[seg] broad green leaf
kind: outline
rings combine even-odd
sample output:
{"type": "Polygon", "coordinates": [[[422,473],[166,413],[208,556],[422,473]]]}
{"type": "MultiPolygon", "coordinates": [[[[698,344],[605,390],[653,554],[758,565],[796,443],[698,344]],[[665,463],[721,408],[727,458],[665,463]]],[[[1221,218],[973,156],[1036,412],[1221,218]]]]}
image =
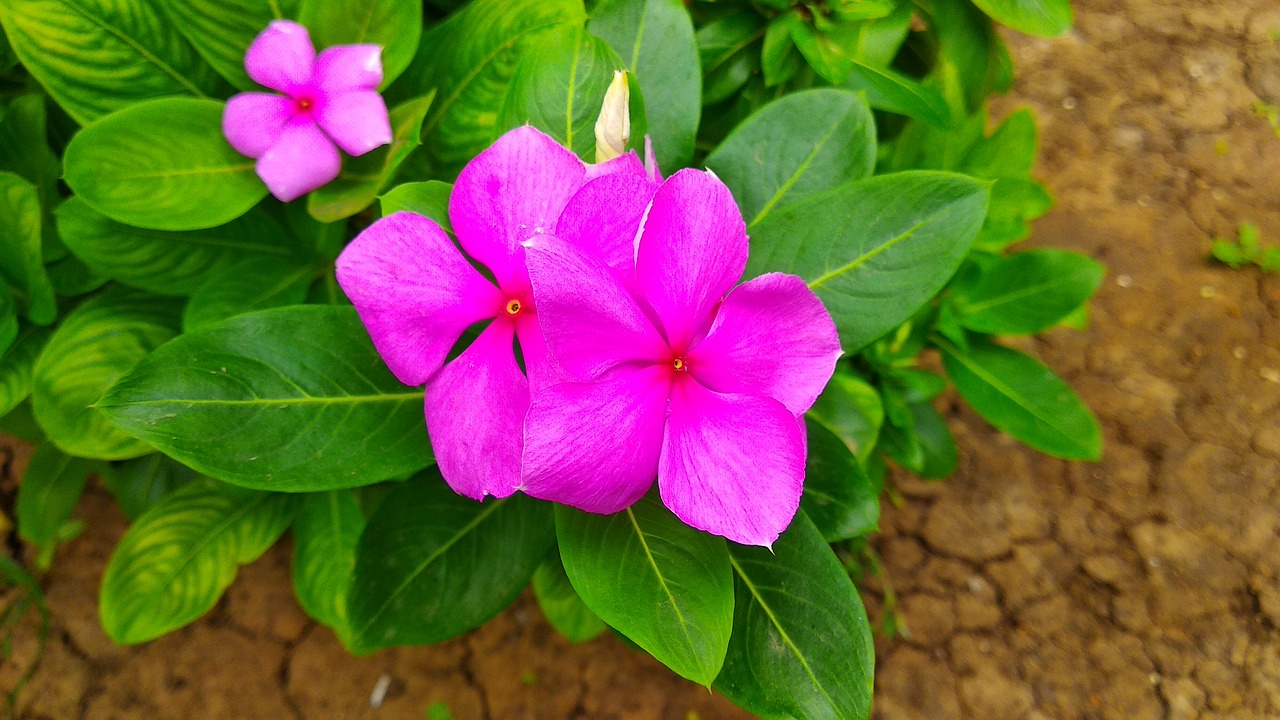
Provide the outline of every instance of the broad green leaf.
{"type": "Polygon", "coordinates": [[[652,138],[655,154],[662,166],[673,170],[691,163],[701,111],[701,69],[689,12],[680,0],[603,0],[593,11],[587,27],[591,33],[605,40],[635,75],[646,101],[646,121],[648,133],[652,138]]]}
{"type": "Polygon", "coordinates": [[[0,418],[0,430],[9,435],[37,444],[47,441],[43,431],[35,419],[30,402],[23,402],[8,413],[0,418]]]}
{"type": "Polygon", "coordinates": [[[792,38],[792,24],[804,22],[797,13],[786,13],[771,20],[764,35],[761,53],[761,70],[766,87],[774,88],[792,79],[804,66],[803,56],[799,53],[792,38]]]}
{"type": "Polygon", "coordinates": [[[969,174],[988,179],[1010,178],[1015,179],[1026,179],[1032,168],[1037,154],[1037,132],[1033,116],[1028,109],[1023,108],[1010,114],[990,136],[976,141],[961,161],[958,169],[969,174]]]}
{"type": "Polygon", "coordinates": [[[808,456],[801,508],[819,529],[825,541],[834,542],[861,536],[878,529],[879,509],[879,488],[874,486],[850,449],[840,438],[820,422],[811,417],[806,419],[808,446],[808,456]]]}
{"type": "Polygon", "coordinates": [[[257,492],[203,478],[172,493],[148,509],[125,533],[107,565],[99,598],[101,622],[108,635],[120,645],[146,642],[191,623],[212,608],[235,577],[239,566],[253,562],[275,542],[287,528],[297,507],[297,498],[288,494],[257,492]]]}
{"type": "Polygon", "coordinates": [[[988,185],[966,176],[933,172],[903,172],[860,180],[776,210],[754,227],[748,277],[772,271],[790,272],[805,279],[826,305],[836,323],[845,353],[854,353],[912,316],[944,286],[968,251],[986,213],[988,185]]]}
{"type": "Polygon", "coordinates": [[[246,51],[258,34],[274,19],[294,18],[300,0],[162,0],[161,4],[172,19],[174,25],[208,63],[236,87],[242,90],[261,90],[248,76],[243,65],[246,51]]]}
{"type": "Polygon", "coordinates": [[[192,332],[237,315],[253,311],[302,303],[306,299],[309,287],[318,274],[314,266],[300,259],[259,256],[241,261],[210,273],[189,299],[182,318],[183,332],[192,332]]]}
{"type": "Polygon", "coordinates": [[[47,342],[33,370],[32,399],[35,416],[51,441],[66,453],[88,458],[115,460],[141,456],[151,451],[151,446],[118,429],[96,404],[108,388],[151,352],[174,336],[177,329],[177,308],[150,295],[115,287],[85,302],[66,317],[47,342]]]}
{"type": "Polygon", "coordinates": [[[496,135],[527,123],[545,132],[585,161],[594,162],[596,145],[594,127],[614,72],[624,67],[624,63],[603,40],[585,32],[581,25],[563,25],[545,32],[529,46],[511,78],[498,120],[496,135]]]}
{"type": "Polygon", "coordinates": [[[864,100],[856,94],[836,89],[816,89],[788,95],[769,104],[748,118],[707,157],[706,163],[731,189],[749,227],[756,225],[773,211],[849,182],[869,176],[874,168],[876,150],[875,127],[871,112],[864,100]]]}
{"type": "Polygon", "coordinates": [[[89,267],[82,261],[73,255],[69,255],[54,262],[50,262],[46,267],[52,287],[58,295],[69,297],[75,297],[86,294],[100,288],[110,279],[89,267]]]}
{"type": "Polygon", "coordinates": [[[300,0],[298,22],[307,27],[318,50],[335,45],[362,44],[377,44],[383,47],[384,87],[401,74],[409,64],[417,51],[423,28],[423,5],[421,0],[300,0]]]}
{"type": "Polygon", "coordinates": [[[220,226],[242,215],[266,195],[267,189],[254,173],[254,160],[238,154],[224,139],[221,126],[223,102],[172,97],[129,106],[86,127],[71,140],[64,157],[66,182],[88,206],[117,221],[143,228],[163,230],[192,230],[220,226]]]}
{"type": "Polygon", "coordinates": [[[92,461],[66,455],[47,442],[39,446],[32,456],[19,485],[16,506],[16,517],[20,536],[39,547],[46,548],[57,542],[60,529],[70,518],[80,498],[89,473],[93,468],[92,461]]]}
{"type": "Polygon", "coordinates": [[[868,103],[874,108],[907,116],[937,127],[948,127],[951,123],[951,113],[943,96],[936,90],[912,78],[889,68],[851,60],[851,69],[844,82],[848,88],[865,93],[868,103]]]}
{"type": "Polygon", "coordinates": [[[151,354],[107,392],[98,405],[118,426],[200,472],[236,485],[281,491],[315,491],[372,484],[419,470],[432,461],[422,419],[423,390],[403,387],[385,367],[351,306],[295,306],[248,313],[179,337],[151,354]]]}
{"type": "Polygon", "coordinates": [[[17,311],[11,291],[7,284],[0,279],[0,353],[7,351],[13,344],[19,333],[19,323],[17,315],[17,311]]]}
{"type": "Polygon", "coordinates": [[[41,203],[48,211],[58,199],[57,183],[61,173],[60,162],[48,145],[47,134],[47,112],[44,95],[28,94],[13,99],[9,104],[0,123],[0,170],[11,171],[36,185],[40,192],[41,203]]]}
{"type": "Polygon", "coordinates": [[[383,501],[369,521],[357,547],[355,571],[348,602],[353,648],[360,650],[440,642],[479,626],[512,603],[528,583],[555,540],[550,505],[520,494],[479,503],[454,493],[435,471],[410,479],[383,501]]]}
{"type": "Polygon", "coordinates": [[[958,321],[966,328],[989,334],[1016,335],[1034,334],[1053,326],[1086,302],[1097,289],[1103,279],[1104,269],[1101,264],[1082,254],[1063,250],[1037,249],[973,265],[959,275],[952,287],[952,299],[958,321]]]}
{"type": "Polygon", "coordinates": [[[186,231],[168,231],[143,229],[115,221],[92,208],[79,197],[73,197],[58,208],[56,215],[60,236],[74,255],[98,273],[124,284],[161,295],[188,295],[196,291],[206,279],[243,259],[251,257],[270,257],[283,265],[291,259],[283,228],[265,211],[252,211],[223,225],[205,229],[186,231]]]}
{"type": "Polygon", "coordinates": [[[338,221],[360,212],[376,200],[379,194],[393,179],[400,166],[421,143],[422,125],[435,95],[431,94],[408,101],[392,109],[389,115],[394,137],[390,144],[358,158],[348,158],[338,178],[311,193],[307,199],[307,208],[311,215],[319,221],[327,223],[338,221]]]}
{"type": "Polygon", "coordinates": [[[859,22],[852,56],[855,61],[879,68],[889,67],[901,49],[909,34],[915,13],[911,2],[900,2],[894,10],[886,16],[859,22]]]}
{"type": "Polygon", "coordinates": [[[561,24],[580,24],[586,19],[581,0],[476,0],[434,27],[423,36],[418,55],[409,70],[393,88],[395,98],[422,95],[435,88],[440,93],[423,128],[424,145],[430,160],[445,175],[453,173],[491,143],[509,82],[530,41],[542,32],[561,24]]]}
{"type": "Polygon", "coordinates": [[[1002,64],[1001,56],[1002,44],[989,18],[969,0],[915,0],[914,3],[936,38],[937,52],[932,77],[955,114],[972,114],[981,107],[990,93],[997,90],[1001,80],[1002,64]]]}
{"type": "Polygon", "coordinates": [[[195,480],[198,476],[194,471],[160,453],[153,453],[139,458],[108,464],[102,476],[103,485],[111,494],[120,508],[129,519],[136,519],[152,506],[171,493],[195,480]]]}
{"type": "Polygon", "coordinates": [[[399,211],[412,212],[431,219],[452,235],[452,229],[448,212],[449,198],[453,185],[437,181],[422,182],[402,184],[392,189],[382,196],[380,200],[381,215],[385,217],[399,211]]]}
{"type": "Polygon", "coordinates": [[[703,80],[702,101],[703,105],[711,105],[728,99],[746,84],[759,66],[759,50],[754,44],[762,39],[767,29],[766,21],[752,9],[745,8],[713,21],[698,29],[695,35],[703,80]]]}
{"type": "Polygon", "coordinates": [[[736,599],[734,629],[723,671],[716,680],[715,688],[738,705],[763,718],[830,718],[866,720],[870,712],[874,656],[870,627],[857,590],[811,520],[801,511],[771,549],[730,544],[736,599]]]}
{"type": "Polygon", "coordinates": [[[1039,183],[1028,179],[1000,178],[992,187],[989,208],[982,228],[974,244],[974,248],[989,252],[998,253],[1008,246],[1027,237],[1030,232],[1029,221],[1044,215],[1052,206],[1054,200],[1039,183]]]}
{"type": "Polygon", "coordinates": [[[1030,35],[1042,37],[1057,37],[1063,35],[1070,29],[1073,19],[1069,0],[974,0],[974,4],[998,22],[1011,28],[1030,35]]]}
{"type": "Polygon", "coordinates": [[[0,18],[14,50],[26,68],[73,118],[82,125],[143,100],[170,95],[215,96],[224,93],[225,84],[199,56],[154,2],[135,0],[8,0],[0,5],[0,18]]]}
{"type": "Polygon", "coordinates": [[[0,416],[6,415],[30,396],[35,363],[52,333],[51,329],[32,326],[27,326],[20,330],[16,339],[0,358],[0,416]]]}
{"type": "Polygon", "coordinates": [[[44,325],[52,323],[57,314],[56,297],[43,261],[42,216],[39,191],[36,185],[13,173],[0,172],[0,273],[7,282],[26,294],[26,312],[28,319],[37,324],[44,325]]]}
{"type": "Polygon", "coordinates": [[[538,603],[548,621],[562,636],[575,643],[586,642],[600,635],[608,627],[583,601],[571,584],[564,569],[558,550],[553,550],[551,555],[535,572],[532,579],[532,586],[538,603]]]}
{"type": "Polygon", "coordinates": [[[968,351],[963,352],[949,342],[941,341],[939,345],[947,372],[959,393],[975,411],[994,426],[1037,450],[1065,459],[1096,460],[1101,456],[1101,434],[1096,419],[1070,388],[1048,368],[1036,360],[1015,350],[985,342],[972,342],[968,351]]]}
{"type": "Polygon", "coordinates": [[[299,603],[310,617],[335,630],[344,641],[349,632],[347,597],[356,561],[356,547],[365,526],[365,518],[352,492],[348,490],[334,490],[305,496],[291,529],[294,545],[292,569],[293,584],[299,603]]]}
{"type": "Polygon", "coordinates": [[[827,386],[807,414],[841,439],[864,465],[871,454],[884,419],[884,409],[880,395],[875,388],[862,379],[848,372],[837,369],[827,386]]]}
{"type": "Polygon", "coordinates": [[[940,479],[948,477],[955,471],[958,461],[958,454],[954,439],[944,419],[930,403],[920,402],[909,405],[913,415],[914,431],[923,455],[923,463],[917,471],[922,477],[930,479],[940,479]]]}
{"type": "Polygon", "coordinates": [[[678,519],[654,497],[649,496],[615,515],[594,515],[563,506],[556,507],[556,525],[561,557],[568,577],[585,604],[601,618],[681,676],[709,687],[723,664],[732,624],[734,602],[731,572],[724,539],[695,530],[678,519]]]}

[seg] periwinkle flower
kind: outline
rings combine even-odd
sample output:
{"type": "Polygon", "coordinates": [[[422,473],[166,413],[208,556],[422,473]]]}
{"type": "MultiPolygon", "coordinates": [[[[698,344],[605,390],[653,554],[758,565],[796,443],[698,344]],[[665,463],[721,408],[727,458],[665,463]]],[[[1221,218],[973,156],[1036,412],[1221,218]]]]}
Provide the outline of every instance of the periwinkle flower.
{"type": "Polygon", "coordinates": [[[426,384],[425,419],[442,475],[457,493],[479,500],[486,495],[505,497],[519,488],[523,425],[531,390],[558,380],[558,370],[547,356],[521,243],[532,234],[555,232],[579,240],[582,251],[620,266],[631,261],[630,244],[655,184],[646,179],[642,163],[633,152],[601,165],[588,166],[551,138],[526,125],[505,134],[461,170],[450,196],[449,217],[462,250],[491,273],[492,281],[477,271],[438,224],[421,216],[401,211],[375,222],[352,241],[335,263],[338,282],[355,306],[381,356],[396,377],[409,386],[426,384]],[[445,365],[446,358],[468,327],[488,323],[467,349],[445,365]],[[561,226],[558,221],[566,205],[574,207],[575,224],[561,226]],[[518,341],[523,373],[513,344],[518,341]]]}
{"type": "Polygon", "coordinates": [[[381,46],[368,44],[332,46],[317,56],[306,28],[289,20],[275,20],[254,39],[245,56],[245,69],[252,80],[281,94],[247,92],[229,99],[223,117],[223,131],[229,143],[239,152],[256,160],[256,172],[277,199],[288,202],[330,182],[340,174],[342,159],[338,149],[357,157],[393,140],[387,108],[377,89],[382,80],[381,46]]]}
{"type": "MultiPolygon", "coordinates": [[[[747,266],[748,241],[740,212],[727,188],[713,174],[683,169],[670,178],[654,193],[639,233],[626,236],[629,263],[610,265],[560,237],[540,235],[525,242],[525,254],[547,348],[570,380],[535,390],[526,420],[522,487],[528,494],[597,513],[614,513],[636,502],[656,480],[664,503],[688,525],[745,544],[770,545],[791,521],[800,503],[806,456],[802,417],[829,380],[841,351],[834,323],[819,299],[798,276],[768,273],[734,288],[747,266]]],[[[578,225],[570,208],[560,222],[561,227],[578,225]]]]}

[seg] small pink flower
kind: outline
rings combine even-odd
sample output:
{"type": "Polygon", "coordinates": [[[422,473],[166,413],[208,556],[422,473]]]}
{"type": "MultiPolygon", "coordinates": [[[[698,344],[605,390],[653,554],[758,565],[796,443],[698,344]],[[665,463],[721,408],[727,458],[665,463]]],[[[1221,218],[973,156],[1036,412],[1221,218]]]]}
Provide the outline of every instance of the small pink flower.
{"type": "Polygon", "coordinates": [[[317,56],[306,28],[288,20],[275,20],[254,39],[245,56],[245,69],[252,80],[284,95],[255,92],[241,93],[229,99],[223,117],[223,133],[236,151],[257,160],[256,171],[276,198],[287,203],[337,178],[342,160],[338,148],[355,157],[392,142],[392,135],[387,108],[377,89],[382,77],[380,45],[346,45],[329,47],[317,56]]]}
{"type": "MultiPolygon", "coordinates": [[[[547,349],[571,380],[535,389],[526,419],[522,477],[527,494],[597,513],[614,513],[636,502],[657,479],[663,502],[688,525],[744,544],[771,545],[794,517],[802,491],[806,454],[802,417],[831,377],[841,352],[834,322],[815,294],[796,276],[772,273],[735,287],[747,264],[748,242],[742,217],[728,189],[711,173],[683,169],[660,186],[646,210],[640,232],[623,238],[630,263],[610,266],[563,239],[546,234],[525,241],[525,255],[547,349]]],[[[560,228],[577,225],[570,208],[561,219],[560,228]]]]}

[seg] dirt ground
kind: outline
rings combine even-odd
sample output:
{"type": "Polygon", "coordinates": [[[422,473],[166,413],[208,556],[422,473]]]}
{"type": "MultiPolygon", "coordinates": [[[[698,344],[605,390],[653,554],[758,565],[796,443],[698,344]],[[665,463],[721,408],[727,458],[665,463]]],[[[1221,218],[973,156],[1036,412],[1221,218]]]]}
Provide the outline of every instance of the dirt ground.
{"type": "MultiPolygon", "coordinates": [[[[1035,225],[1034,245],[1067,247],[1093,254],[1110,268],[1087,331],[1056,330],[1026,345],[1067,377],[1102,420],[1106,455],[1099,464],[1063,463],[1018,446],[957,405],[946,409],[963,454],[959,474],[942,484],[896,478],[905,503],[887,509],[877,542],[910,637],[880,638],[875,718],[928,720],[1280,718],[1280,278],[1208,263],[1210,238],[1230,235],[1243,219],[1257,223],[1264,243],[1280,244],[1280,136],[1252,107],[1259,101],[1280,105],[1280,10],[1273,0],[1185,3],[1156,0],[1083,0],[1073,34],[1053,41],[1010,36],[1019,76],[1016,91],[999,106],[1031,105],[1043,125],[1040,175],[1058,199],[1057,209],[1035,225]]],[[[442,646],[348,657],[328,632],[307,620],[290,595],[286,546],[246,569],[210,617],[142,648],[114,648],[97,625],[95,602],[103,565],[125,522],[102,492],[93,490],[79,508],[89,530],[65,548],[45,582],[56,623],[40,670],[23,696],[23,718],[315,718],[686,720],[746,717],[718,696],[684,682],[609,636],[575,647],[554,636],[528,597],[485,628],[442,646]],[[371,709],[370,696],[381,677],[388,691],[380,708],[371,709]]],[[[34,651],[34,634],[16,638],[17,658],[34,651]]],[[[876,583],[865,594],[874,617],[881,612],[876,583]]],[[[15,667],[0,667],[0,688],[13,680],[15,667]]],[[[19,447],[8,452],[16,466],[25,462],[19,447]]]]}

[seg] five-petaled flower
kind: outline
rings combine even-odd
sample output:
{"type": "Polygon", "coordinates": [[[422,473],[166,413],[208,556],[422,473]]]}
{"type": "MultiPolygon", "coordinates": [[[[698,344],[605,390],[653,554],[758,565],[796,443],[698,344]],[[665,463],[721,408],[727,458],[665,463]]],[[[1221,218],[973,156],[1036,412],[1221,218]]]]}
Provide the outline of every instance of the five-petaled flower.
{"type": "MultiPolygon", "coordinates": [[[[802,417],[829,380],[841,352],[834,322],[817,297],[798,276],[765,274],[734,288],[747,263],[748,241],[741,214],[728,189],[711,173],[684,169],[662,183],[647,208],[639,235],[625,236],[629,262],[609,265],[560,237],[540,235],[525,242],[525,252],[546,346],[570,380],[535,390],[526,420],[523,482],[526,493],[598,513],[614,513],[634,503],[657,481],[663,502],[686,524],[746,544],[771,545],[795,515],[802,491],[806,452],[802,417]]],[[[569,208],[559,225],[578,226],[569,208]]]]}
{"type": "Polygon", "coordinates": [[[362,155],[393,140],[387,108],[377,89],[382,79],[381,46],[368,44],[332,46],[317,56],[306,28],[289,20],[276,20],[257,36],[245,55],[245,69],[252,80],[284,95],[248,91],[229,98],[223,118],[223,131],[230,144],[241,154],[257,159],[255,170],[276,198],[288,202],[332,181],[340,173],[342,160],[338,148],[353,156],[362,155]]]}
{"type": "Polygon", "coordinates": [[[457,493],[476,499],[508,496],[519,487],[523,427],[531,390],[559,380],[559,371],[547,356],[521,243],[530,236],[552,232],[578,239],[583,251],[618,264],[630,261],[630,244],[655,184],[648,179],[641,161],[633,152],[603,164],[587,166],[571,152],[532,127],[520,127],[505,134],[461,171],[450,195],[449,218],[461,249],[492,274],[492,282],[476,270],[441,226],[420,215],[401,211],[375,222],[352,241],[335,263],[338,282],[356,307],[378,351],[397,378],[411,386],[426,384],[425,411],[427,428],[442,475],[457,493]],[[445,365],[449,353],[469,327],[487,321],[487,325],[463,352],[445,365]],[[574,225],[557,224],[566,205],[574,207],[574,225]],[[513,346],[517,338],[523,373],[513,346]]]}

